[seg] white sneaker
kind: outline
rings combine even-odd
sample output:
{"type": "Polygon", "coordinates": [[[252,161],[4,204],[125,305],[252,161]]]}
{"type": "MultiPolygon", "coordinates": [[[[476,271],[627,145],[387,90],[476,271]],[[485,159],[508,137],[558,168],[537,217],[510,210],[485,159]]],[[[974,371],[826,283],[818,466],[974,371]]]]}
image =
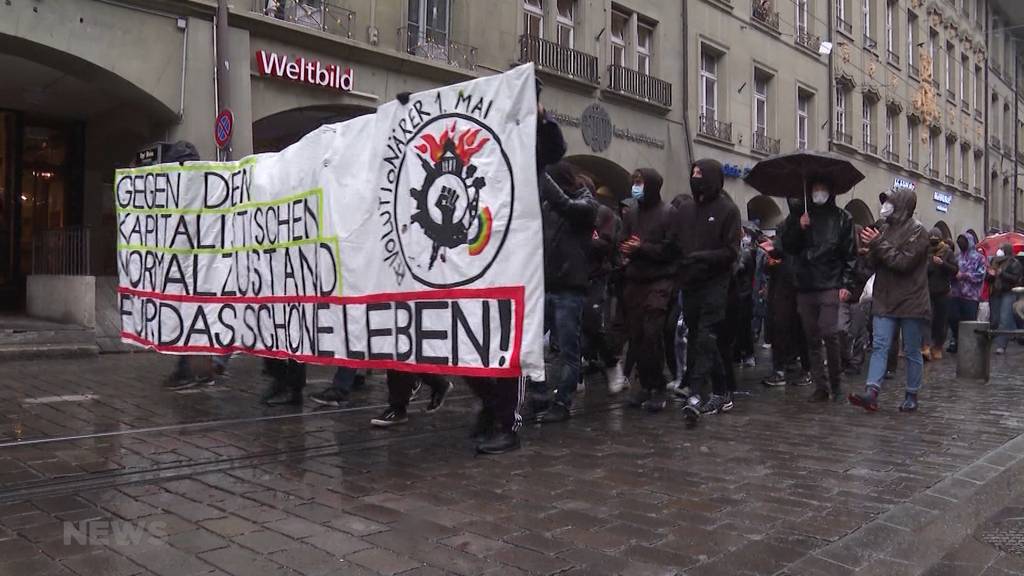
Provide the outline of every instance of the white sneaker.
{"type": "Polygon", "coordinates": [[[667,383],[666,388],[669,391],[674,391],[678,389],[681,383],[681,379],[676,379],[667,383]]]}
{"type": "Polygon", "coordinates": [[[606,371],[606,376],[608,384],[608,390],[610,394],[618,394],[624,389],[625,385],[625,376],[624,376],[621,363],[617,363],[606,371]]]}

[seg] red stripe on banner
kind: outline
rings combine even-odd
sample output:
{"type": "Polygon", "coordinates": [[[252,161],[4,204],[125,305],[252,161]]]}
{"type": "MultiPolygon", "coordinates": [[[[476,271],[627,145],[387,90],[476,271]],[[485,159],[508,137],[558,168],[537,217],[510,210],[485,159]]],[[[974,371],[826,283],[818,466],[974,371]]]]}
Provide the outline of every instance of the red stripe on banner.
{"type": "Polygon", "coordinates": [[[515,307],[515,334],[509,366],[488,368],[480,367],[412,363],[392,360],[362,360],[311,355],[301,355],[275,350],[256,350],[238,346],[223,347],[207,346],[160,345],[130,332],[122,331],[121,337],[158,352],[184,354],[209,354],[222,355],[235,352],[276,359],[292,359],[304,363],[370,369],[385,369],[409,372],[476,377],[518,377],[522,375],[520,360],[525,315],[524,304],[525,288],[521,286],[509,287],[461,288],[411,292],[374,294],[362,296],[286,296],[240,297],[203,296],[165,294],[120,287],[118,293],[155,299],[188,303],[219,303],[232,304],[255,303],[307,303],[362,304],[381,302],[432,300],[485,299],[502,299],[513,300],[515,307]]]}

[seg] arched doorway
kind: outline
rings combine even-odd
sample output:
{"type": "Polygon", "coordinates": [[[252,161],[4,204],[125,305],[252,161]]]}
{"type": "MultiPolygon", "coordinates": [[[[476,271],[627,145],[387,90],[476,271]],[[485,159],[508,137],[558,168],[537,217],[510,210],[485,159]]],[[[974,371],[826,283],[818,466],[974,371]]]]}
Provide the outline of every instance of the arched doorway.
{"type": "Polygon", "coordinates": [[[253,145],[254,153],[277,152],[293,144],[309,133],[323,125],[341,122],[375,111],[371,108],[353,105],[340,105],[336,106],[314,106],[281,111],[253,122],[253,145]]]}
{"type": "Polygon", "coordinates": [[[846,203],[845,210],[851,214],[854,224],[862,226],[870,226],[875,222],[875,218],[867,204],[857,198],[846,203]]]}
{"type": "Polygon", "coordinates": [[[574,155],[564,158],[569,162],[590,176],[594,181],[598,189],[598,199],[609,206],[615,208],[619,201],[628,198],[631,185],[631,173],[619,165],[605,158],[587,155],[574,155]]]}
{"type": "Polygon", "coordinates": [[[934,226],[939,229],[944,239],[948,242],[952,242],[953,238],[951,231],[948,225],[944,221],[940,220],[934,226]]]}
{"type": "Polygon", "coordinates": [[[758,225],[761,229],[768,229],[775,228],[784,216],[777,202],[771,197],[764,195],[756,195],[746,204],[746,210],[747,220],[758,225]]]}

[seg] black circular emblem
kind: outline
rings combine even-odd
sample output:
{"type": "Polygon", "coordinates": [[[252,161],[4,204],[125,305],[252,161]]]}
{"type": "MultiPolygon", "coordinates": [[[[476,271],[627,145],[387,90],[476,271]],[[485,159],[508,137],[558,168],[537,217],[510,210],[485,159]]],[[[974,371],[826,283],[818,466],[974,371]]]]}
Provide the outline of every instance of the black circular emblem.
{"type": "Polygon", "coordinates": [[[607,149],[610,145],[613,133],[613,126],[608,112],[598,103],[591,103],[584,111],[581,118],[581,128],[584,141],[594,152],[601,152],[607,149]]]}
{"type": "Polygon", "coordinates": [[[399,247],[410,274],[421,284],[434,288],[448,288],[468,285],[482,277],[492,265],[503,247],[511,224],[515,192],[514,178],[511,162],[497,134],[488,126],[472,116],[449,112],[435,117],[422,125],[408,141],[398,169],[393,206],[394,219],[399,231],[399,247]]]}

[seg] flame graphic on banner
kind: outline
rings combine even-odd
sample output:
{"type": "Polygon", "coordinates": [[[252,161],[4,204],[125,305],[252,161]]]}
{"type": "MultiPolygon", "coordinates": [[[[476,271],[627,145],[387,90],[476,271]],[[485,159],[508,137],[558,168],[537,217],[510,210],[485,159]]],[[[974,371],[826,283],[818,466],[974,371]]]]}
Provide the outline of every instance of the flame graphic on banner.
{"type": "Polygon", "coordinates": [[[485,137],[477,140],[480,128],[463,130],[456,138],[455,133],[456,122],[454,120],[450,126],[443,130],[438,138],[431,134],[422,135],[420,143],[414,147],[417,151],[428,156],[432,162],[437,162],[443,154],[445,147],[450,141],[454,142],[454,152],[462,161],[464,165],[468,165],[471,158],[482,149],[489,139],[485,137]]]}

